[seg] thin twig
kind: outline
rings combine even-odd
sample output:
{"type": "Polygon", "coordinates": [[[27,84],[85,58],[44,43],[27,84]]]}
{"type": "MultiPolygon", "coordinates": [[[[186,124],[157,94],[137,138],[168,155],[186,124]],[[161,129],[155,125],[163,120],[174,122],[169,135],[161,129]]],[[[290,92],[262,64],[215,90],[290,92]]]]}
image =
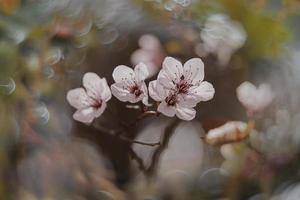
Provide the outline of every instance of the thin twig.
{"type": "Polygon", "coordinates": [[[160,145],[160,142],[150,143],[134,140],[131,139],[126,137],[123,135],[119,134],[119,132],[111,129],[108,129],[104,127],[97,125],[99,126],[92,126],[99,131],[99,130],[104,133],[111,135],[115,137],[117,137],[117,138],[130,143],[134,143],[148,146],[156,146],[160,145]]]}
{"type": "Polygon", "coordinates": [[[141,122],[141,120],[150,116],[159,116],[160,113],[159,113],[155,111],[147,111],[143,112],[140,116],[137,117],[135,121],[129,124],[125,125],[125,128],[128,128],[133,127],[137,125],[140,120],[141,122]]]}
{"type": "Polygon", "coordinates": [[[139,168],[141,171],[145,171],[146,169],[146,168],[143,161],[135,152],[132,148],[129,148],[129,154],[131,155],[132,159],[136,160],[136,161],[138,164],[139,168]]]}
{"type": "Polygon", "coordinates": [[[139,141],[130,139],[122,135],[121,135],[118,137],[124,141],[128,141],[127,142],[139,144],[149,146],[159,146],[161,143],[160,142],[150,143],[139,141]]]}

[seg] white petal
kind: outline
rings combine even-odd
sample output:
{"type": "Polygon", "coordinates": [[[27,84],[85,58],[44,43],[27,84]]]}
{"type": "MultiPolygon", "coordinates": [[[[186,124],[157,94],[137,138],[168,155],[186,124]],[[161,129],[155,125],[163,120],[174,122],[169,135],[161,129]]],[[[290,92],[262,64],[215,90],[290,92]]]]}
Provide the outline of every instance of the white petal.
{"type": "Polygon", "coordinates": [[[177,60],[171,57],[166,57],[163,62],[163,69],[171,80],[174,80],[176,82],[180,80],[180,78],[183,74],[183,68],[181,63],[177,60]]]}
{"type": "Polygon", "coordinates": [[[118,99],[123,102],[129,101],[129,97],[128,97],[130,93],[125,87],[124,89],[124,85],[121,83],[113,83],[115,84],[111,85],[111,91],[114,96],[118,99]]]}
{"type": "Polygon", "coordinates": [[[109,87],[105,78],[102,78],[100,82],[101,93],[101,97],[103,101],[104,100],[106,102],[111,99],[112,95],[109,87]]]}
{"type": "Polygon", "coordinates": [[[91,123],[95,117],[96,111],[96,109],[92,107],[88,107],[88,108],[81,109],[76,111],[73,116],[74,119],[81,122],[86,123],[91,123]]]}
{"type": "Polygon", "coordinates": [[[176,110],[174,106],[172,106],[166,105],[168,104],[164,101],[162,101],[159,105],[157,110],[161,113],[169,117],[171,117],[175,116],[176,110]]]}
{"type": "Polygon", "coordinates": [[[189,91],[189,95],[193,96],[198,102],[201,101],[207,101],[213,98],[215,91],[215,90],[212,84],[206,81],[204,81],[198,86],[193,86],[189,91]]]}
{"type": "Polygon", "coordinates": [[[115,82],[118,83],[129,80],[134,80],[134,73],[133,69],[128,67],[124,65],[121,65],[117,66],[114,70],[112,75],[115,82]]]}
{"type": "Polygon", "coordinates": [[[137,65],[136,66],[134,70],[135,74],[135,79],[138,83],[145,80],[149,75],[148,69],[146,65],[144,63],[140,63],[137,65]]]}
{"type": "Polygon", "coordinates": [[[191,80],[193,84],[200,82],[204,79],[204,64],[200,58],[192,58],[185,63],[183,69],[184,67],[184,75],[186,80],[191,80]]]}
{"type": "Polygon", "coordinates": [[[147,86],[143,81],[143,84],[141,88],[141,89],[143,92],[143,97],[142,101],[144,105],[149,106],[151,106],[151,104],[149,104],[148,99],[148,93],[147,86]]]}
{"type": "Polygon", "coordinates": [[[176,114],[177,117],[183,120],[189,120],[187,121],[194,119],[196,114],[196,113],[195,109],[191,108],[179,107],[181,106],[177,107],[176,114]]]}
{"type": "Polygon", "coordinates": [[[194,96],[183,94],[179,94],[178,97],[178,105],[183,107],[192,108],[196,106],[197,104],[198,102],[199,104],[199,100],[197,100],[194,96]]]}
{"type": "Polygon", "coordinates": [[[90,98],[86,93],[86,91],[82,88],[71,89],[67,94],[67,99],[70,104],[71,105],[77,109],[80,109],[85,108],[89,106],[90,98]]]}
{"type": "Polygon", "coordinates": [[[170,89],[175,87],[175,85],[177,81],[173,80],[172,77],[168,76],[168,75],[165,70],[162,69],[159,73],[158,76],[157,81],[158,79],[158,82],[166,88],[170,89]]]}
{"type": "MultiPolygon", "coordinates": [[[[107,88],[108,87],[105,80],[105,83],[97,74],[90,72],[87,73],[86,72],[83,78],[83,85],[85,88],[87,92],[88,96],[89,96],[95,99],[102,99],[102,93],[104,92],[105,95],[108,95],[107,88]]],[[[110,96],[106,96],[108,97],[110,96]]]]}
{"type": "Polygon", "coordinates": [[[150,95],[153,100],[154,98],[154,100],[159,102],[164,100],[166,97],[166,92],[162,85],[158,83],[158,82],[156,79],[155,81],[151,81],[149,84],[149,95],[150,95]]]}

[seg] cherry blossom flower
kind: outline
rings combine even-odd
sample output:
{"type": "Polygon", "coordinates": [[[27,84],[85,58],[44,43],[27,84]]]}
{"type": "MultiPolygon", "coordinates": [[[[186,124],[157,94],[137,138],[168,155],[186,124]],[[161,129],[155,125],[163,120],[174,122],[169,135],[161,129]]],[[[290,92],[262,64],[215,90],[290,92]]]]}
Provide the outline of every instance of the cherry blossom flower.
{"type": "Polygon", "coordinates": [[[67,94],[67,100],[73,107],[77,109],[73,116],[75,120],[85,123],[91,123],[94,119],[99,117],[104,111],[106,107],[106,103],[111,97],[111,92],[109,87],[105,78],[101,78],[95,73],[88,72],[84,75],[83,80],[83,84],[84,88],[78,88],[70,90],[67,94]]]}
{"type": "Polygon", "coordinates": [[[167,116],[172,117],[175,115],[179,118],[185,120],[192,120],[195,116],[196,112],[194,108],[199,101],[207,101],[213,98],[215,90],[211,84],[205,81],[203,81],[204,77],[204,65],[200,58],[194,58],[187,61],[184,66],[177,60],[171,57],[166,57],[163,63],[162,69],[159,73],[157,80],[150,82],[149,89],[150,96],[156,101],[161,102],[158,107],[158,111],[162,113],[167,116]]]}
{"type": "Polygon", "coordinates": [[[167,89],[156,80],[155,81],[151,81],[149,85],[149,93],[152,98],[156,101],[160,102],[157,111],[169,117],[172,117],[176,115],[177,117],[183,120],[192,120],[195,116],[196,112],[194,108],[191,106],[185,106],[175,91],[169,90],[167,89]]]}
{"type": "Polygon", "coordinates": [[[142,36],[139,40],[139,44],[140,48],[134,52],[131,56],[131,62],[135,65],[136,65],[140,63],[145,63],[148,69],[149,75],[150,76],[152,76],[156,74],[159,70],[164,56],[164,52],[160,42],[156,37],[150,34],[147,34],[142,36]]]}
{"type": "Polygon", "coordinates": [[[112,94],[118,99],[123,102],[138,103],[136,102],[142,101],[145,105],[149,105],[148,102],[148,92],[147,87],[144,81],[148,76],[149,75],[146,64],[141,63],[137,65],[136,65],[134,69],[134,70],[131,68],[123,65],[117,66],[114,70],[112,75],[115,82],[111,87],[112,94]]]}
{"type": "Polygon", "coordinates": [[[269,85],[267,84],[261,84],[258,88],[253,85],[252,83],[248,82],[243,82],[237,89],[237,95],[238,99],[248,111],[248,114],[252,115],[253,113],[262,111],[265,108],[271,103],[274,97],[274,95],[269,85]]]}
{"type": "Polygon", "coordinates": [[[201,46],[202,54],[212,53],[216,54],[220,65],[226,65],[229,61],[233,53],[244,45],[247,36],[245,31],[241,24],[235,21],[231,20],[228,16],[221,14],[214,14],[208,17],[203,30],[200,35],[203,42],[201,46]]]}

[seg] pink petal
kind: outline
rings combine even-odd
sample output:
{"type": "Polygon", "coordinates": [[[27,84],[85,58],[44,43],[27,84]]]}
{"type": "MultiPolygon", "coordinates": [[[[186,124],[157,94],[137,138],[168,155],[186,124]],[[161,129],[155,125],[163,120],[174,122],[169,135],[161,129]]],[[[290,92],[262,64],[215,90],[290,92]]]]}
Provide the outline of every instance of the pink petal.
{"type": "Polygon", "coordinates": [[[124,84],[122,83],[113,83],[115,84],[111,85],[111,91],[114,96],[119,100],[123,102],[129,101],[129,97],[128,97],[130,93],[125,87],[124,89],[124,84]]]}
{"type": "Polygon", "coordinates": [[[102,94],[104,94],[107,100],[111,97],[108,85],[107,86],[106,80],[102,80],[97,74],[90,72],[87,73],[86,72],[83,78],[83,85],[85,88],[87,92],[88,96],[92,97],[94,99],[101,99],[102,101],[102,94]]]}
{"type": "Polygon", "coordinates": [[[191,80],[193,84],[200,82],[204,79],[204,64],[200,58],[192,58],[185,63],[183,69],[184,67],[184,75],[186,80],[191,80]]]}
{"type": "Polygon", "coordinates": [[[213,98],[215,91],[215,90],[212,84],[206,81],[203,81],[199,86],[195,86],[193,87],[189,90],[189,94],[195,98],[198,102],[203,101],[207,101],[213,98]]]}
{"type": "Polygon", "coordinates": [[[112,75],[114,80],[116,83],[120,83],[126,81],[134,80],[134,73],[133,69],[128,67],[124,65],[120,65],[118,66],[114,69],[114,70],[112,75]]]}
{"type": "Polygon", "coordinates": [[[143,97],[142,101],[144,105],[149,106],[151,106],[151,104],[149,104],[148,99],[148,94],[147,85],[143,82],[141,89],[143,92],[143,97]]]}
{"type": "Polygon", "coordinates": [[[136,66],[134,70],[135,74],[135,79],[138,83],[145,80],[149,75],[149,73],[147,67],[144,63],[140,63],[137,65],[136,66]]]}
{"type": "Polygon", "coordinates": [[[187,121],[191,120],[195,118],[196,113],[195,109],[191,108],[179,107],[177,109],[176,116],[181,119],[183,120],[187,120],[187,121]]]}
{"type": "Polygon", "coordinates": [[[105,78],[102,78],[100,82],[101,94],[102,101],[103,99],[106,102],[111,99],[112,96],[111,91],[109,87],[105,78]]]}
{"type": "Polygon", "coordinates": [[[171,57],[166,57],[163,62],[163,69],[166,73],[168,77],[176,82],[180,80],[180,78],[183,74],[183,68],[181,63],[177,60],[171,57]]]}
{"type": "Polygon", "coordinates": [[[184,107],[191,108],[196,106],[199,102],[194,96],[183,94],[179,94],[178,97],[178,105],[184,107]]]}
{"type": "Polygon", "coordinates": [[[159,102],[164,100],[166,96],[166,92],[162,85],[158,83],[158,81],[154,80],[156,81],[151,81],[149,84],[149,95],[150,95],[153,100],[154,98],[154,100],[159,102]]]}
{"type": "Polygon", "coordinates": [[[89,106],[89,102],[91,102],[91,100],[89,96],[87,95],[86,91],[82,88],[71,89],[67,94],[67,99],[71,106],[72,106],[77,109],[80,109],[85,108],[89,106]]]}
{"type": "Polygon", "coordinates": [[[159,105],[157,110],[161,113],[169,117],[173,117],[175,115],[176,111],[175,107],[173,106],[166,105],[168,104],[164,101],[162,101],[159,105]]]}
{"type": "Polygon", "coordinates": [[[88,108],[81,109],[76,111],[73,116],[74,119],[83,123],[91,123],[95,117],[96,111],[96,109],[92,107],[88,107],[88,108]]]}
{"type": "Polygon", "coordinates": [[[166,70],[161,70],[158,75],[158,78],[157,79],[161,85],[163,85],[165,88],[170,89],[174,88],[176,85],[174,84],[178,81],[176,80],[177,81],[171,80],[173,79],[169,76],[168,75],[165,71],[166,70]]]}

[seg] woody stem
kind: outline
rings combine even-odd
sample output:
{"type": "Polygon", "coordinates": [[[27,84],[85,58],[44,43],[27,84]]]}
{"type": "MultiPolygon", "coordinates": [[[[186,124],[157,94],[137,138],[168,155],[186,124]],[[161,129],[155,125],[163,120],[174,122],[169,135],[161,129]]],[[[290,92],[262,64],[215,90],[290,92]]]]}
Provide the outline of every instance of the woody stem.
{"type": "MultiPolygon", "coordinates": [[[[126,142],[139,144],[149,146],[155,146],[160,145],[160,142],[149,143],[135,140],[128,138],[125,136],[120,134],[120,132],[100,126],[92,126],[99,131],[100,131],[107,134],[111,135],[118,138],[119,139],[126,142]]],[[[123,130],[121,133],[124,132],[123,130]]]]}

